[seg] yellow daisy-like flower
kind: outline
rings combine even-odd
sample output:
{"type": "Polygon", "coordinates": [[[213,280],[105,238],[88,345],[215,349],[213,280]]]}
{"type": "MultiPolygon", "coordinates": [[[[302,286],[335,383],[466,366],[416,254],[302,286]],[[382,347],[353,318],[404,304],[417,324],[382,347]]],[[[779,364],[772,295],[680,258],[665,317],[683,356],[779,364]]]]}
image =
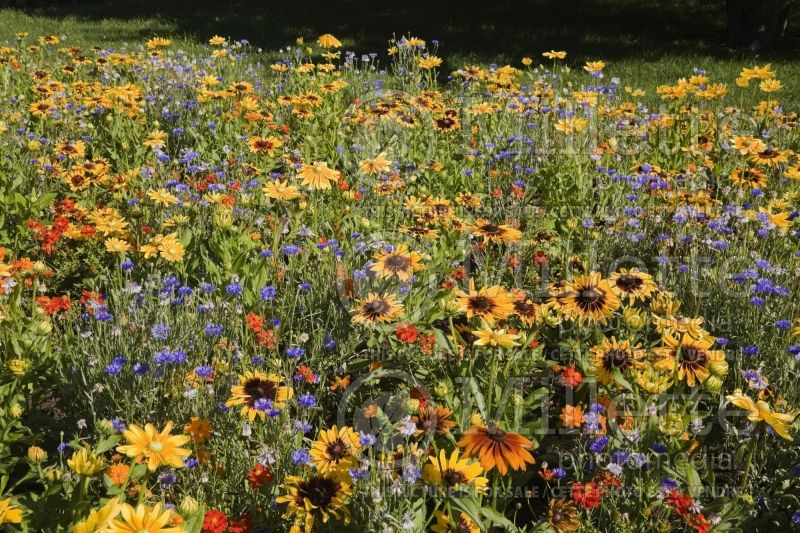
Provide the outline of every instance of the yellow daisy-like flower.
{"type": "Polygon", "coordinates": [[[649,274],[640,272],[635,269],[622,269],[618,272],[612,273],[610,277],[611,287],[615,294],[620,297],[623,301],[627,298],[631,304],[636,300],[642,301],[648,298],[652,294],[657,291],[658,287],[649,274]]]}
{"type": "Polygon", "coordinates": [[[293,391],[291,387],[281,385],[281,378],[276,375],[268,375],[258,371],[249,371],[239,376],[239,384],[231,388],[231,397],[224,403],[228,407],[241,405],[241,415],[252,421],[257,417],[265,421],[267,409],[283,409],[285,402],[293,396],[293,391]]]}
{"type": "Polygon", "coordinates": [[[748,420],[755,422],[763,421],[771,427],[778,435],[787,440],[792,441],[793,439],[789,433],[789,429],[795,417],[795,414],[775,413],[766,401],[761,400],[755,401],[742,393],[741,389],[736,389],[733,395],[726,396],[726,399],[741,409],[748,411],[748,420]]]}
{"type": "Polygon", "coordinates": [[[10,498],[0,500],[0,524],[10,523],[11,524],[17,524],[21,523],[22,517],[22,510],[14,506],[10,498]]]}
{"type": "Polygon", "coordinates": [[[337,181],[340,177],[339,171],[329,168],[327,162],[315,162],[311,164],[304,164],[296,176],[301,180],[303,185],[313,190],[326,190],[331,189],[331,182],[337,181]]]}
{"type": "Polygon", "coordinates": [[[325,524],[333,517],[346,525],[350,523],[350,513],[347,507],[347,501],[352,494],[351,485],[338,476],[313,474],[306,479],[298,476],[287,476],[282,488],[288,493],[276,498],[276,502],[288,504],[283,518],[294,518],[295,522],[291,530],[293,533],[302,531],[311,532],[316,518],[320,517],[325,524]]]}
{"type": "Polygon", "coordinates": [[[423,69],[428,70],[441,66],[442,62],[441,58],[434,56],[427,56],[429,57],[418,58],[418,63],[419,67],[423,69]]]}
{"type": "Polygon", "coordinates": [[[700,383],[704,383],[711,378],[715,379],[709,385],[715,386],[717,381],[726,375],[728,370],[728,364],[725,359],[724,351],[710,349],[714,342],[713,338],[696,339],[685,333],[680,340],[666,333],[661,339],[665,346],[653,349],[653,352],[657,358],[654,367],[658,370],[670,372],[677,370],[677,380],[685,380],[690,387],[700,383]]]}
{"type": "Polygon", "coordinates": [[[317,440],[313,442],[310,452],[312,463],[320,473],[324,475],[330,473],[343,473],[356,464],[359,451],[361,447],[358,434],[350,427],[343,427],[339,429],[334,425],[331,429],[321,431],[317,440]]]}
{"type": "Polygon", "coordinates": [[[475,463],[463,458],[459,459],[459,450],[454,450],[448,459],[445,450],[440,450],[439,457],[433,456],[429,457],[430,464],[426,465],[423,470],[423,479],[428,482],[455,491],[472,488],[479,492],[485,491],[488,481],[486,477],[481,476],[483,469],[480,463],[475,463]]]}
{"type": "Polygon", "coordinates": [[[406,281],[410,279],[415,272],[422,270],[426,267],[420,263],[421,256],[418,252],[410,251],[407,245],[400,244],[390,250],[382,249],[375,254],[373,258],[375,262],[370,268],[372,271],[377,273],[379,277],[384,278],[395,276],[401,281],[406,281]]]}
{"type": "Polygon", "coordinates": [[[484,325],[484,328],[477,330],[473,330],[471,333],[477,338],[474,342],[474,346],[486,346],[508,348],[520,345],[516,340],[518,340],[520,336],[516,334],[508,334],[505,329],[492,330],[488,325],[484,325]]]}
{"type": "Polygon", "coordinates": [[[559,296],[561,305],[560,313],[570,320],[576,321],[582,325],[587,321],[603,323],[619,308],[621,303],[610,282],[602,278],[600,273],[593,272],[587,275],[577,277],[566,287],[564,292],[559,296]]]}
{"type": "Polygon", "coordinates": [[[342,44],[336,37],[331,34],[323,34],[318,38],[318,42],[321,47],[327,49],[334,48],[338,48],[342,46],[342,44]]]}
{"type": "Polygon", "coordinates": [[[563,51],[559,51],[551,50],[547,52],[543,52],[542,55],[546,58],[553,60],[559,59],[563,59],[567,56],[567,52],[563,51]]]}
{"type": "Polygon", "coordinates": [[[459,309],[467,314],[467,318],[479,317],[490,326],[494,324],[496,320],[502,320],[514,313],[513,296],[502,287],[498,285],[482,288],[476,292],[473,278],[469,280],[469,293],[458,289],[454,293],[459,309]]]}
{"type": "Polygon", "coordinates": [[[273,180],[266,184],[263,189],[264,193],[271,199],[283,201],[289,201],[300,197],[301,195],[297,187],[290,185],[285,180],[273,180]]]}
{"type": "Polygon", "coordinates": [[[521,231],[506,225],[499,225],[483,219],[478,219],[474,225],[469,226],[470,231],[475,235],[481,237],[484,243],[506,244],[519,241],[522,235],[521,231]]]}
{"type": "Polygon", "coordinates": [[[130,244],[124,240],[113,237],[115,238],[110,238],[105,241],[104,244],[107,251],[113,253],[124,253],[130,251],[132,248],[130,244]]]}
{"type": "Polygon", "coordinates": [[[404,309],[403,303],[397,301],[396,296],[393,294],[382,296],[375,293],[370,293],[360,306],[355,307],[355,313],[352,319],[353,323],[366,323],[370,324],[390,322],[402,316],[404,309]]]}
{"type": "Polygon", "coordinates": [[[158,245],[158,250],[162,258],[170,262],[178,262],[182,260],[185,254],[185,250],[181,242],[179,241],[176,232],[163,237],[158,245]]]}
{"type": "Polygon", "coordinates": [[[282,146],[282,142],[278,139],[274,137],[250,137],[247,143],[250,151],[254,153],[259,153],[268,155],[270,157],[274,157],[276,150],[282,146]]]}
{"type": "Polygon", "coordinates": [[[611,339],[605,338],[602,343],[591,348],[590,353],[590,361],[592,365],[592,373],[597,376],[599,382],[606,385],[612,381],[615,371],[624,372],[628,370],[632,370],[640,366],[644,353],[638,346],[634,346],[627,340],[618,341],[614,336],[611,339]]]}
{"type": "Polygon", "coordinates": [[[589,61],[585,63],[583,69],[586,71],[593,74],[601,71],[605,68],[606,64],[602,61],[589,61]]]}
{"type": "Polygon", "coordinates": [[[169,509],[165,509],[160,502],[152,507],[141,504],[134,508],[129,504],[124,504],[120,509],[118,518],[113,521],[107,533],[183,533],[184,528],[179,526],[169,526],[173,517],[173,511],[169,509]]]}
{"type": "Polygon", "coordinates": [[[373,159],[365,159],[360,162],[359,167],[360,171],[365,174],[378,175],[389,170],[390,170],[392,162],[386,158],[385,153],[382,152],[373,159]]]}
{"type": "Polygon", "coordinates": [[[479,533],[480,529],[468,515],[462,512],[455,523],[451,523],[451,517],[441,511],[435,511],[434,514],[437,523],[431,526],[431,531],[435,533],[479,533]]]}
{"type": "Polygon", "coordinates": [[[222,46],[227,43],[226,42],[226,38],[223,37],[218,35],[216,35],[209,39],[209,44],[213,46],[222,46]]]}
{"type": "Polygon", "coordinates": [[[183,459],[190,455],[191,451],[181,447],[191,439],[189,435],[170,435],[173,427],[173,421],[168,421],[161,433],[151,424],[146,424],[144,428],[133,424],[123,432],[123,437],[129,444],[116,447],[118,451],[141,462],[146,462],[150,471],[155,471],[159,466],[166,465],[181,469],[184,465],[183,459]]]}
{"type": "Polygon", "coordinates": [[[91,511],[85,519],[73,525],[72,529],[72,533],[90,533],[103,532],[108,530],[112,524],[112,520],[119,514],[122,507],[120,504],[120,497],[115,497],[108,501],[103,507],[91,511]]]}

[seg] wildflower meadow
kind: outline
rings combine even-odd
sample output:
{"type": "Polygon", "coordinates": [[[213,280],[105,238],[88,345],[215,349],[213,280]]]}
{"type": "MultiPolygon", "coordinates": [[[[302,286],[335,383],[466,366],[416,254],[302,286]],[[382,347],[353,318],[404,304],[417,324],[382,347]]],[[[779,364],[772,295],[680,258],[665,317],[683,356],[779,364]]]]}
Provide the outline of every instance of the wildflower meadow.
{"type": "Polygon", "coordinates": [[[666,85],[616,76],[614,62],[558,50],[534,50],[510,63],[446,66],[439,42],[410,35],[389,38],[381,53],[349,52],[332,33],[290,42],[273,55],[220,35],[192,48],[160,36],[117,47],[75,46],[62,36],[21,33],[0,45],[0,518],[3,531],[101,533],[388,532],[683,532],[792,531],[800,522],[800,245],[800,128],[796,106],[781,101],[800,88],[781,81],[780,66],[742,61],[731,78],[714,77],[698,65],[666,85]]]}

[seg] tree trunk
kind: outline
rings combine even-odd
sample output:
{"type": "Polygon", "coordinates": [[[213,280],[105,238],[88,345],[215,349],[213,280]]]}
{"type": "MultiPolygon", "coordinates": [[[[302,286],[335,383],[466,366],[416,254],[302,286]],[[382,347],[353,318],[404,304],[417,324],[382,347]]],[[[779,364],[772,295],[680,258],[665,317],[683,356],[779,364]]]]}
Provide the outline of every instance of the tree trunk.
{"type": "Polygon", "coordinates": [[[796,0],[726,0],[727,16],[727,38],[729,45],[737,47],[750,47],[756,49],[769,49],[778,44],[785,34],[792,8],[796,0]]]}

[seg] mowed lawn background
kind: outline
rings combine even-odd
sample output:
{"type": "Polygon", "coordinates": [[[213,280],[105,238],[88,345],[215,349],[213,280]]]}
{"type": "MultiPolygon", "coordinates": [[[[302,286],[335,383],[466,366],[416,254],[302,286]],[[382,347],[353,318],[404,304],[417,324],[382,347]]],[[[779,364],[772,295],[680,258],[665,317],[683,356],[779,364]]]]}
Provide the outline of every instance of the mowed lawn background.
{"type": "Polygon", "coordinates": [[[322,33],[332,33],[341,38],[347,49],[360,53],[378,52],[385,61],[388,38],[408,34],[440,42],[440,54],[446,61],[444,73],[468,64],[507,63],[518,66],[523,55],[539,58],[542,51],[553,49],[569,51],[569,63],[577,67],[590,58],[607,60],[607,75],[651,91],[657,86],[691,74],[693,67],[705,68],[715,81],[731,83],[742,66],[772,62],[785,87],[780,96],[783,103],[800,107],[800,24],[796,13],[781,49],[767,53],[749,50],[732,50],[724,45],[725,0],[508,0],[489,2],[460,2],[449,0],[408,0],[400,3],[375,0],[250,0],[212,1],[206,0],[76,1],[0,0],[0,22],[0,40],[12,39],[17,31],[67,36],[66,44],[82,46],[97,45],[112,48],[141,43],[152,36],[166,36],[183,41],[183,46],[204,42],[215,33],[233,39],[245,39],[266,53],[294,43],[298,35],[310,40],[322,33]]]}

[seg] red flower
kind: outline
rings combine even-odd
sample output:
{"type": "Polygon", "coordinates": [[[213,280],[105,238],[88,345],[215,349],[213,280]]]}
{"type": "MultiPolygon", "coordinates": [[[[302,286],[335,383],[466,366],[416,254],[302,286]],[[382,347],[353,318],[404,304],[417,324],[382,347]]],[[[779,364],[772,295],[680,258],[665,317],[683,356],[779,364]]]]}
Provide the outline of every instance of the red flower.
{"type": "Polygon", "coordinates": [[[202,528],[202,533],[224,533],[228,526],[228,517],[222,512],[218,510],[208,510],[204,516],[202,528]]]}
{"type": "Polygon", "coordinates": [[[691,509],[694,503],[690,495],[681,492],[676,489],[672,489],[664,502],[673,507],[679,516],[685,519],[688,515],[692,514],[691,509]]]}
{"type": "Polygon", "coordinates": [[[228,533],[246,533],[252,528],[250,520],[249,515],[245,514],[237,519],[232,519],[228,527],[228,533]]]}
{"type": "Polygon", "coordinates": [[[419,332],[413,325],[407,324],[397,324],[395,331],[395,335],[397,339],[404,343],[410,344],[415,342],[419,336],[419,332]]]}
{"type": "Polygon", "coordinates": [[[71,304],[68,295],[57,297],[53,297],[41,296],[37,298],[36,302],[48,315],[52,315],[60,311],[70,310],[71,304]]]}
{"type": "Polygon", "coordinates": [[[599,506],[602,496],[602,491],[593,481],[585,484],[579,483],[573,483],[571,487],[571,495],[574,501],[579,505],[587,509],[591,509],[599,506]]]}
{"type": "Polygon", "coordinates": [[[247,478],[252,488],[257,489],[266,484],[271,482],[273,477],[270,469],[258,463],[256,466],[250,469],[247,473],[247,478]]]}
{"type": "Polygon", "coordinates": [[[575,364],[561,370],[561,379],[564,386],[570,388],[574,388],[578,385],[583,381],[583,377],[581,373],[577,369],[576,371],[575,364]]]}

